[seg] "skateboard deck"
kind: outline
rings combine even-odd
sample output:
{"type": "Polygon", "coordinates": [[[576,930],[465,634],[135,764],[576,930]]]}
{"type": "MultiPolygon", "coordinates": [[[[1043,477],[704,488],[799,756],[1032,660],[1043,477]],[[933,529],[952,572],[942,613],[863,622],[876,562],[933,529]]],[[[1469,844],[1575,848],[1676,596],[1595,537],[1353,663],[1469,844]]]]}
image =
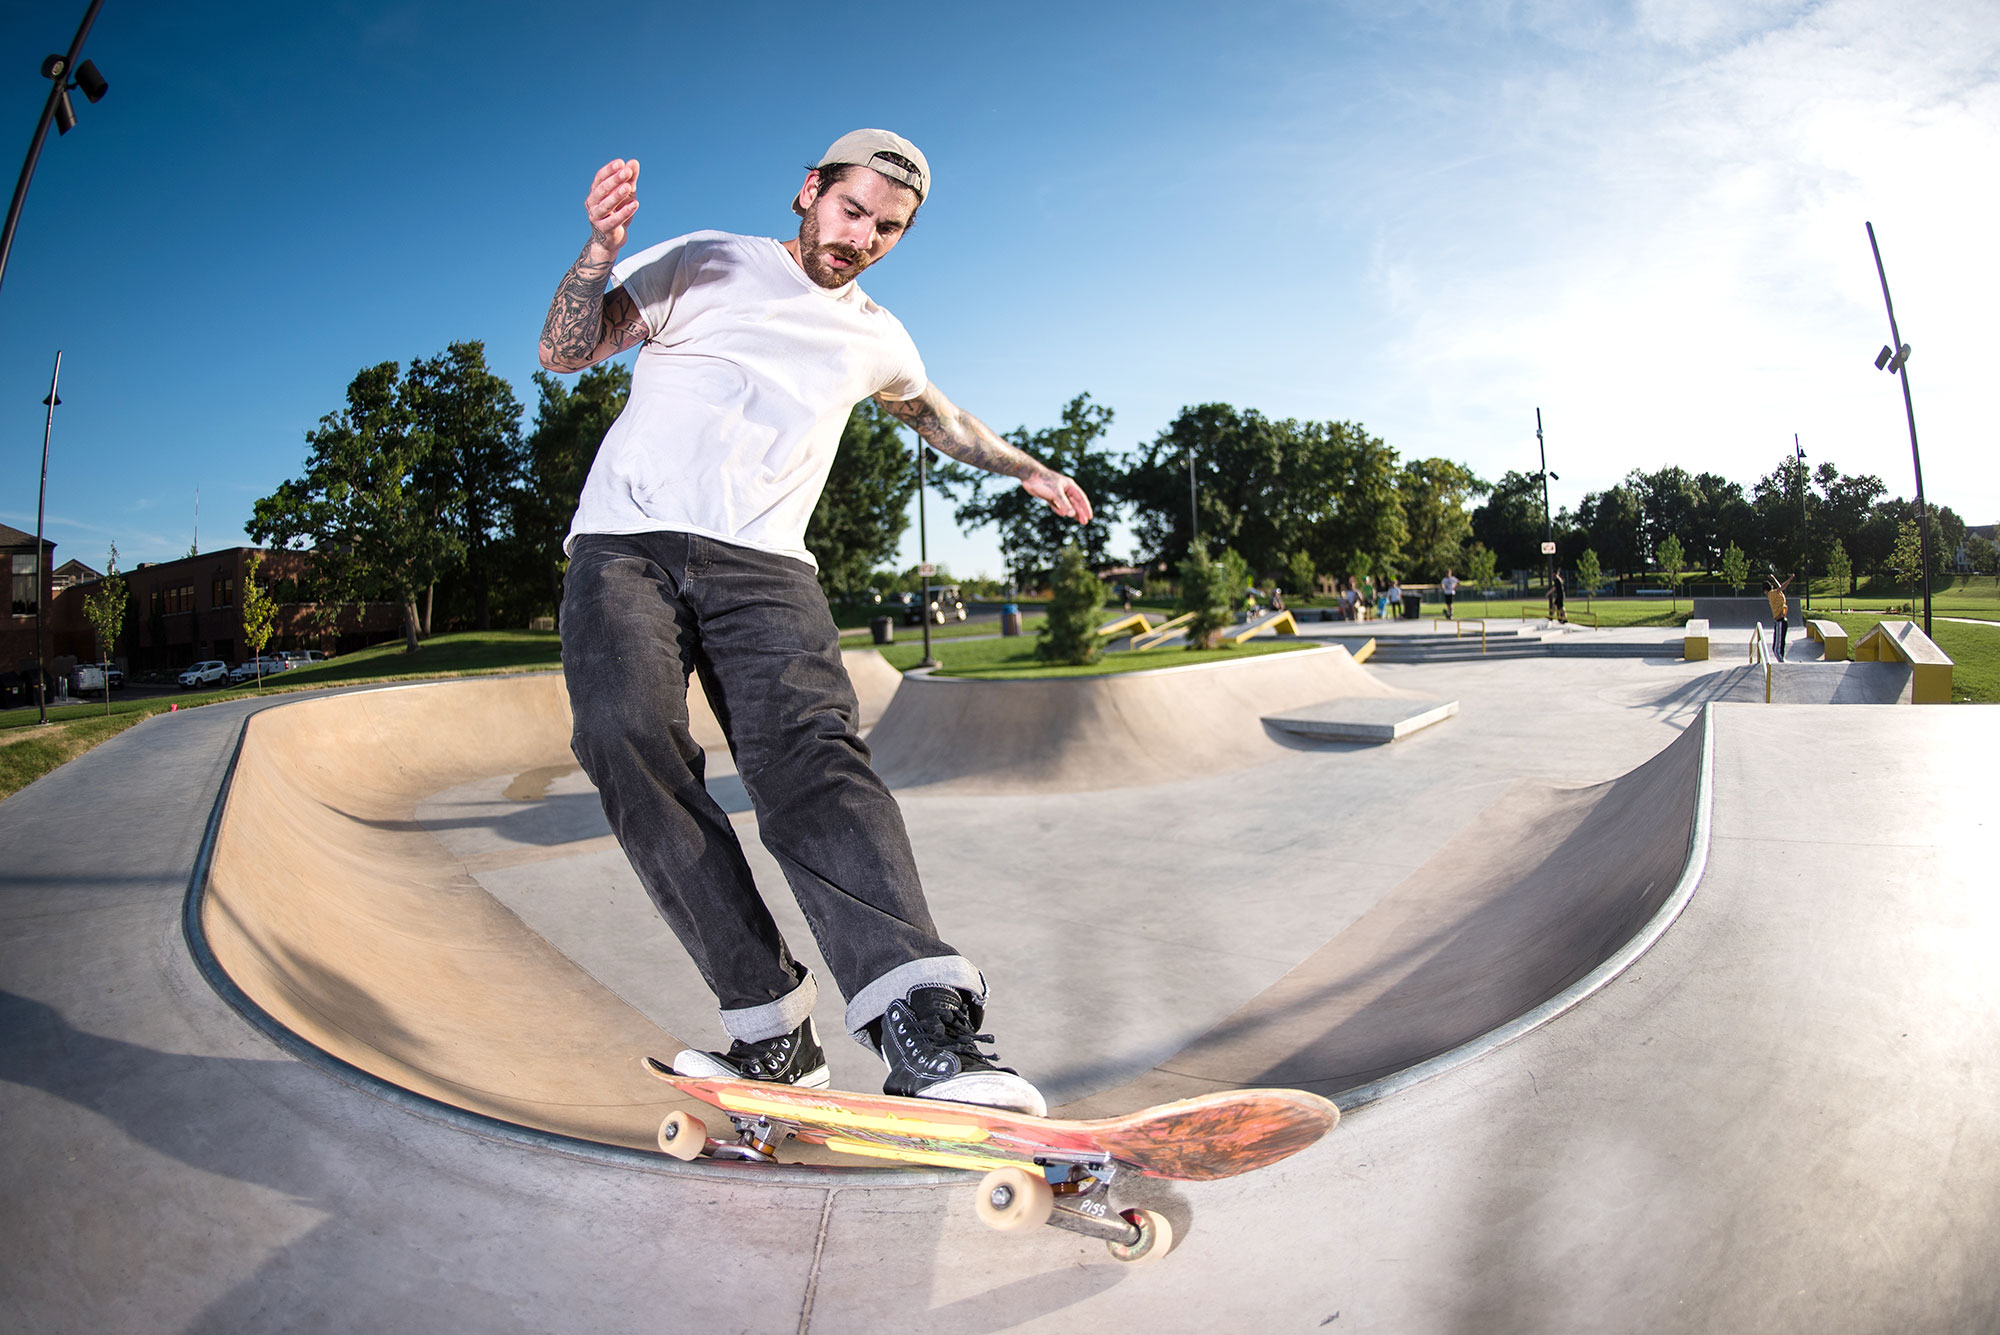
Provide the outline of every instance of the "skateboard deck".
{"type": "Polygon", "coordinates": [[[669,1155],[770,1161],[788,1136],[850,1155],[988,1172],[975,1203],[984,1222],[1003,1230],[1043,1222],[1104,1238],[1121,1260],[1163,1253],[1171,1238],[1164,1219],[1149,1211],[1124,1211],[1113,1224],[1104,1191],[1121,1168],[1160,1178],[1197,1181],[1222,1179],[1269,1166],[1315,1143],[1339,1121],[1333,1103],[1296,1089],[1253,1089],[1218,1092],[1109,1118],[1082,1120],[1047,1118],[982,1106],[746,1081],[681,1076],[650,1056],[644,1069],[685,1093],[722,1111],[736,1130],[734,1139],[710,1139],[705,1123],[680,1111],[661,1124],[660,1145],[669,1155]]]}

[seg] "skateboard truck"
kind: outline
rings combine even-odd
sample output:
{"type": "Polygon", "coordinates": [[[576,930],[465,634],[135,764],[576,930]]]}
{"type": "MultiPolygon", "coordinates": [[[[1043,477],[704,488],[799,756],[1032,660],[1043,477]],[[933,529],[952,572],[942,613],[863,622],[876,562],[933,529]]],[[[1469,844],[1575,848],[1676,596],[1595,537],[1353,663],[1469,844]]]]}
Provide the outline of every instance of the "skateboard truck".
{"type": "MultiPolygon", "coordinates": [[[[1104,1242],[1111,1255],[1122,1263],[1155,1259],[1170,1250],[1174,1236],[1169,1221],[1157,1212],[1138,1208],[1113,1212],[1108,1201],[1108,1188],[1119,1167],[1108,1155],[1037,1155],[1034,1172],[1023,1166],[1009,1166],[987,1172],[974,1199],[975,1211],[982,1222],[999,1232],[1021,1230],[1043,1223],[1104,1242]]],[[[710,1141],[701,1120],[681,1110],[668,1115],[660,1128],[659,1143],[664,1152],[687,1160],[705,1152],[715,1159],[773,1162],[778,1148],[799,1129],[795,1124],[764,1116],[728,1115],[738,1135],[734,1141],[710,1141]]]]}
{"type": "Polygon", "coordinates": [[[1104,1241],[1115,1260],[1134,1262],[1162,1257],[1172,1246],[1173,1236],[1170,1221],[1155,1211],[1134,1208],[1113,1213],[1108,1202],[1109,1187],[1118,1167],[1108,1156],[1049,1156],[1036,1157],[1039,1175],[1021,1167],[1003,1167],[985,1174],[974,1207],[983,1224],[1000,1231],[1015,1231],[1041,1223],[1104,1241]]]}

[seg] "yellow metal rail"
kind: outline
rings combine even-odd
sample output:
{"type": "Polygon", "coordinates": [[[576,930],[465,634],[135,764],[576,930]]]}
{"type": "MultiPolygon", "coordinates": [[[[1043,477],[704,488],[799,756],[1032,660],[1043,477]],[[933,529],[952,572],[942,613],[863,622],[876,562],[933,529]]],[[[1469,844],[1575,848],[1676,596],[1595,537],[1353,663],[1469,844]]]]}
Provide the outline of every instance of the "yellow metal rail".
{"type": "MultiPolygon", "coordinates": [[[[1466,618],[1450,618],[1455,627],[1454,639],[1460,638],[1463,634],[1465,626],[1474,624],[1478,627],[1482,653],[1487,653],[1486,623],[1484,619],[1466,618]]],[[[1448,619],[1443,617],[1433,617],[1434,629],[1448,619]]]]}

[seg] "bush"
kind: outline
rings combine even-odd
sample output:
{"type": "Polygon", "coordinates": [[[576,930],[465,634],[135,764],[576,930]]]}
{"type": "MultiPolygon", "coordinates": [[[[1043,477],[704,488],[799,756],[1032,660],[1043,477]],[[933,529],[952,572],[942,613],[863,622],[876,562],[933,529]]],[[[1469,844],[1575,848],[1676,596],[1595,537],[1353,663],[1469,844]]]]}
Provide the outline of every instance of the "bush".
{"type": "Polygon", "coordinates": [[[1053,576],[1053,593],[1045,623],[1038,633],[1037,656],[1046,661],[1078,666],[1094,663],[1100,655],[1096,631],[1105,588],[1086,562],[1082,549],[1073,542],[1062,548],[1053,576]]]}
{"type": "Polygon", "coordinates": [[[1181,566],[1182,586],[1181,610],[1193,613],[1187,632],[1187,648],[1192,649],[1214,648],[1221,631],[1233,623],[1236,603],[1248,580],[1248,567],[1244,559],[1231,549],[1225,549],[1219,558],[1212,559],[1198,546],[1181,566]]]}

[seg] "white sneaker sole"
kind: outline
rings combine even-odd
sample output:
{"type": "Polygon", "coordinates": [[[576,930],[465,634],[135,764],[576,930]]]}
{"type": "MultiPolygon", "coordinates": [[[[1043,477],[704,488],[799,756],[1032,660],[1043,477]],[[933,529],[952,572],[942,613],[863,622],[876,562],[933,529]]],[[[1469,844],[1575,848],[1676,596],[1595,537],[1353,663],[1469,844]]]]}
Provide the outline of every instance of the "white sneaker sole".
{"type": "Polygon", "coordinates": [[[1030,1083],[1018,1075],[996,1071],[973,1071],[929,1085],[918,1097],[926,1099],[971,1104],[1019,1112],[1038,1117],[1047,1116],[1047,1105],[1041,1093],[1030,1083]]]}
{"type": "MultiPolygon", "coordinates": [[[[693,1078],[716,1079],[745,1079],[741,1073],[707,1052],[687,1049],[674,1058],[671,1068],[676,1074],[693,1078]]],[[[803,1088],[824,1089],[830,1086],[830,1071],[828,1065],[823,1064],[795,1080],[786,1083],[803,1088]]]]}

